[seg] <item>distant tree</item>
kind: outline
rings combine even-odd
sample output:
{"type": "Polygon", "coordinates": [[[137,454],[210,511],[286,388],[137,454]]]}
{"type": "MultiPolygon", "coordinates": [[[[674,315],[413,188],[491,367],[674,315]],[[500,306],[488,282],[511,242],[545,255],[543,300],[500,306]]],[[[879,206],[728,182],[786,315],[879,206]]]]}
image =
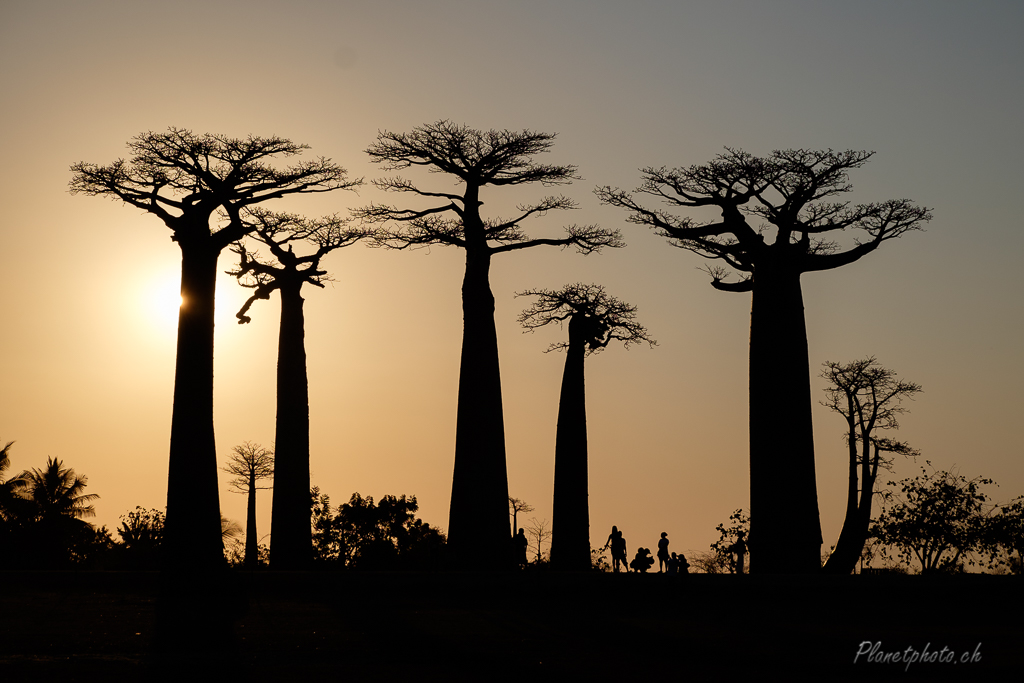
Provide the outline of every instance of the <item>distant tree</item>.
{"type": "Polygon", "coordinates": [[[385,191],[409,193],[428,200],[426,208],[403,208],[374,204],[356,211],[357,216],[371,223],[398,224],[380,230],[379,243],[397,249],[438,244],[465,249],[466,267],[462,288],[464,326],[459,389],[454,472],[449,523],[449,548],[456,562],[492,568],[506,567],[509,562],[505,534],[508,491],[503,418],[493,296],[489,284],[489,267],[493,255],[542,245],[573,246],[583,254],[622,245],[618,232],[591,226],[569,226],[564,238],[529,239],[520,226],[527,219],[550,211],[577,208],[575,201],[563,196],[548,196],[533,204],[519,206],[516,217],[485,219],[480,212],[482,189],[538,183],[544,186],[563,185],[577,178],[575,166],[538,164],[532,158],[549,150],[555,135],[528,131],[479,131],[443,120],[403,133],[382,132],[366,152],[388,172],[416,166],[452,177],[461,190],[424,190],[410,180],[398,177],[375,180],[374,185],[385,191]]]}
{"type": "Polygon", "coordinates": [[[10,451],[15,442],[11,441],[6,443],[0,451],[0,523],[13,523],[22,511],[25,505],[25,499],[20,495],[27,483],[24,473],[10,478],[5,478],[5,472],[10,468],[10,451]]]}
{"type": "Polygon", "coordinates": [[[262,260],[256,252],[250,253],[241,241],[232,248],[240,260],[239,266],[227,273],[236,277],[241,285],[256,290],[237,314],[240,325],[251,320],[246,314],[256,300],[269,298],[276,289],[281,295],[281,311],[277,371],[277,406],[274,479],[275,485],[271,533],[271,560],[275,569],[293,570],[307,568],[312,559],[312,542],[308,517],[309,473],[309,401],[304,329],[302,286],[308,284],[322,288],[330,278],[320,267],[321,260],[332,251],[351,244],[369,235],[367,229],[350,227],[347,220],[334,216],[312,221],[292,214],[274,213],[257,208],[243,212],[243,219],[255,239],[270,250],[273,260],[262,260]]]}
{"type": "Polygon", "coordinates": [[[566,349],[566,356],[559,402],[555,451],[552,533],[550,560],[552,569],[578,571],[590,569],[592,564],[589,528],[588,453],[584,366],[585,357],[606,347],[612,340],[622,342],[624,346],[646,342],[652,346],[656,344],[635,320],[636,308],[608,295],[601,286],[576,283],[555,291],[543,289],[525,291],[516,295],[537,297],[536,302],[519,316],[519,321],[529,332],[554,322],[568,322],[568,342],[553,343],[547,351],[566,349]]]}
{"type": "Polygon", "coordinates": [[[899,561],[909,567],[916,558],[923,573],[961,570],[964,564],[975,565],[974,553],[986,549],[989,538],[989,524],[994,508],[982,487],[993,484],[993,480],[979,477],[969,480],[961,475],[935,469],[926,461],[929,469],[922,467],[922,474],[896,482],[889,482],[889,486],[899,486],[901,490],[881,493],[887,504],[872,525],[870,533],[882,545],[880,553],[884,559],[891,549],[899,561]]]}
{"type": "Polygon", "coordinates": [[[985,548],[990,557],[989,566],[1004,565],[1014,574],[1024,574],[1024,495],[1005,504],[999,505],[988,521],[985,548]]]}
{"type": "Polygon", "coordinates": [[[544,562],[544,548],[545,544],[549,544],[552,537],[551,528],[547,519],[539,520],[535,518],[531,518],[530,522],[525,528],[525,532],[531,541],[531,546],[535,553],[535,564],[540,565],[544,562]]]}
{"type": "Polygon", "coordinates": [[[20,476],[25,482],[22,494],[27,501],[26,512],[27,531],[31,536],[31,545],[41,565],[48,568],[57,568],[76,561],[76,545],[92,543],[94,532],[92,526],[82,518],[95,516],[94,501],[100,497],[96,494],[84,494],[88,477],[76,474],[73,469],[64,467],[62,461],[48,457],[46,468],[23,472],[20,476]]]}
{"type": "Polygon", "coordinates": [[[508,497],[510,513],[512,517],[511,531],[511,535],[515,536],[518,530],[517,521],[517,517],[519,512],[528,513],[534,511],[534,507],[523,500],[510,496],[508,497]]]}
{"type": "Polygon", "coordinates": [[[722,218],[707,223],[640,205],[630,193],[608,187],[596,189],[602,202],[630,210],[629,222],[649,226],[675,246],[724,263],[745,276],[739,281],[726,282],[727,267],[707,266],[715,289],[731,292],[752,292],[749,372],[750,505],[758,551],[751,569],[761,573],[816,573],[820,567],[821,536],[815,478],[808,349],[800,278],[802,274],[833,269],[855,262],[888,241],[919,228],[932,217],[928,210],[903,199],[857,205],[832,199],[851,190],[847,172],[863,165],[874,153],[863,151],[835,151],[783,150],[762,158],[731,148],[707,164],[680,168],[646,168],[637,193],[650,195],[674,208],[715,210],[722,218]],[[865,237],[844,250],[832,239],[835,234],[850,228],[865,237]],[[780,458],[781,444],[785,444],[785,458],[780,458]]]}
{"type": "Polygon", "coordinates": [[[353,494],[348,502],[338,507],[336,513],[332,513],[329,498],[314,487],[312,513],[314,557],[323,565],[362,570],[433,569],[439,566],[445,543],[445,534],[414,516],[418,509],[417,497],[385,495],[377,504],[371,496],[362,497],[358,492],[353,494]]]}
{"type": "Polygon", "coordinates": [[[255,569],[258,563],[258,539],[256,517],[256,491],[260,489],[268,489],[272,486],[258,486],[260,481],[274,478],[275,470],[275,453],[257,444],[246,440],[244,443],[233,448],[233,454],[222,470],[235,477],[228,483],[233,492],[247,495],[246,548],[245,569],[255,569]]]}
{"type": "Polygon", "coordinates": [[[822,404],[845,417],[847,428],[844,437],[848,447],[849,474],[846,513],[838,541],[823,567],[825,573],[846,574],[853,572],[864,548],[871,520],[873,493],[879,468],[892,471],[890,453],[914,457],[919,453],[906,443],[877,435],[883,431],[899,429],[898,416],[908,411],[902,401],[914,398],[922,389],[920,385],[898,379],[895,372],[879,365],[874,356],[846,364],[827,362],[821,376],[830,382],[825,391],[828,398],[822,404]]]}
{"type": "Polygon", "coordinates": [[[736,544],[740,539],[741,533],[745,538],[749,550],[749,538],[751,525],[749,516],[741,509],[737,509],[730,516],[728,521],[717,525],[716,530],[720,535],[718,540],[710,546],[713,558],[700,558],[705,565],[704,569],[705,573],[735,573],[739,571],[734,550],[736,544]]]}
{"type": "Polygon", "coordinates": [[[267,163],[274,158],[297,156],[309,147],[279,137],[238,139],[209,134],[198,135],[184,129],[171,128],[165,133],[144,132],[128,142],[132,160],[119,159],[106,167],[81,161],[72,166],[71,193],[111,197],[156,216],[169,228],[182,253],[181,304],[179,316],[169,463],[165,558],[180,570],[198,571],[223,565],[223,548],[218,529],[219,510],[217,468],[213,423],[213,372],[214,306],[218,256],[223,249],[245,236],[252,226],[240,220],[243,211],[263,202],[293,194],[349,189],[361,182],[347,179],[345,170],[322,157],[279,170],[267,163]],[[223,221],[214,220],[220,208],[223,221]]]}
{"type": "Polygon", "coordinates": [[[311,518],[313,561],[315,565],[330,567],[343,567],[345,563],[345,557],[341,542],[340,524],[333,515],[329,495],[320,492],[319,487],[312,487],[310,493],[310,512],[311,518]]]}
{"type": "Polygon", "coordinates": [[[123,565],[128,568],[137,569],[154,569],[160,567],[160,557],[163,539],[165,517],[163,511],[155,509],[147,509],[137,506],[135,509],[120,517],[121,522],[116,531],[121,540],[122,553],[124,557],[123,565]]]}

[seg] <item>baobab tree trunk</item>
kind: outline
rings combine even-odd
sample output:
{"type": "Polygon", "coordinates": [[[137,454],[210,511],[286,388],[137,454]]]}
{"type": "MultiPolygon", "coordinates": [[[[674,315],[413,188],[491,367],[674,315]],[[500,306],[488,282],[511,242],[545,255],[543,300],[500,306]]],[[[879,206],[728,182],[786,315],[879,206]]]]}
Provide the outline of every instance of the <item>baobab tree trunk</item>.
{"type": "Polygon", "coordinates": [[[808,351],[799,270],[764,259],[754,273],[751,320],[749,398],[750,479],[750,506],[751,532],[748,540],[751,573],[816,573],[820,567],[821,535],[816,490],[808,351]]]}
{"type": "Polygon", "coordinates": [[[244,564],[245,569],[250,570],[256,569],[258,565],[258,538],[256,516],[256,479],[255,475],[250,475],[248,488],[247,501],[246,534],[244,564]]]}
{"type": "MultiPolygon", "coordinates": [[[[863,520],[858,499],[858,483],[857,442],[855,432],[851,429],[849,436],[849,476],[847,506],[842,528],[834,549],[821,569],[824,573],[844,575],[852,573],[863,549],[869,520],[863,520]]],[[[866,490],[869,514],[870,508],[871,492],[866,490]]],[[[860,499],[864,498],[863,492],[860,499]]]]}
{"type": "Polygon", "coordinates": [[[277,408],[273,503],[271,534],[271,563],[275,569],[295,570],[308,568],[312,558],[312,541],[310,521],[310,485],[309,408],[307,368],[304,344],[304,315],[299,283],[281,286],[281,313],[277,375],[277,408]]]}
{"type": "Polygon", "coordinates": [[[448,549],[455,566],[465,568],[472,564],[484,569],[501,569],[511,566],[512,553],[507,533],[508,490],[500,376],[494,314],[494,299],[490,289],[488,277],[490,254],[485,248],[466,248],[466,271],[462,288],[464,324],[458,399],[455,458],[449,524],[448,549]]]}
{"type": "Polygon", "coordinates": [[[569,340],[561,388],[556,435],[552,530],[550,557],[552,569],[567,571],[587,571],[591,566],[589,527],[588,478],[588,455],[584,366],[586,343],[583,319],[573,316],[569,324],[569,340]]]}
{"type": "Polygon", "coordinates": [[[181,303],[179,318],[170,445],[164,561],[170,569],[186,571],[205,571],[224,565],[213,419],[213,374],[214,306],[218,251],[200,240],[193,243],[179,240],[182,252],[181,303]]]}

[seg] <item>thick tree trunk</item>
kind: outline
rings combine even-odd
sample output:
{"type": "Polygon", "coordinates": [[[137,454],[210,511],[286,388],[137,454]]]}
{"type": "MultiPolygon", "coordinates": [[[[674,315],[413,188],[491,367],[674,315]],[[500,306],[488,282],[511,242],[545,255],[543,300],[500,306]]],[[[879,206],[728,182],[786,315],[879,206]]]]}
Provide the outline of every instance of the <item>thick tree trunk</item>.
{"type": "Polygon", "coordinates": [[[462,288],[464,321],[458,401],[455,458],[448,535],[448,551],[454,567],[494,570],[511,567],[511,546],[507,534],[508,489],[500,377],[494,314],[494,301],[488,278],[490,255],[486,248],[466,248],[466,272],[462,288]]]}
{"type": "Polygon", "coordinates": [[[816,490],[808,351],[799,271],[764,259],[754,274],[751,321],[749,406],[751,534],[748,540],[751,573],[816,573],[820,567],[821,535],[816,490]]]}
{"type": "Polygon", "coordinates": [[[244,564],[245,569],[250,570],[256,569],[258,564],[258,538],[256,516],[256,480],[255,476],[250,476],[248,489],[247,500],[246,534],[244,564]]]}
{"type": "Polygon", "coordinates": [[[586,338],[583,328],[585,320],[574,317],[569,322],[569,342],[561,387],[556,436],[551,549],[550,556],[552,569],[564,571],[587,571],[591,566],[589,526],[588,477],[588,452],[585,395],[584,363],[586,347],[586,338]]]}
{"type": "Polygon", "coordinates": [[[308,568],[312,560],[312,541],[310,517],[310,480],[309,413],[308,384],[304,336],[303,300],[300,294],[301,284],[280,287],[282,301],[277,372],[277,410],[273,502],[271,536],[271,562],[274,569],[296,570],[308,568]]]}
{"type": "Polygon", "coordinates": [[[218,568],[224,564],[218,489],[218,480],[213,421],[213,372],[214,306],[218,251],[200,242],[190,244],[180,243],[182,251],[181,295],[183,300],[179,315],[170,447],[164,554],[165,565],[175,570],[200,571],[218,568]]]}
{"type": "Polygon", "coordinates": [[[848,497],[846,511],[842,528],[834,549],[821,569],[824,573],[846,575],[853,572],[862,551],[866,535],[866,525],[861,528],[858,497],[858,466],[856,434],[851,424],[849,432],[848,447],[849,466],[848,471],[848,497]]]}

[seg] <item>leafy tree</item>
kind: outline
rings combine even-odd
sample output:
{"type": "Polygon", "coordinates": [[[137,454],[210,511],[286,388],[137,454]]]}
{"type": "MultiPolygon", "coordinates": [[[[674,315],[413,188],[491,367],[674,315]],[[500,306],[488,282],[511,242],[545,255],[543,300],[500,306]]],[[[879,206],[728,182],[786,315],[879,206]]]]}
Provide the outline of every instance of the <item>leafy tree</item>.
{"type": "Polygon", "coordinates": [[[908,411],[902,401],[914,398],[922,389],[920,385],[898,379],[895,372],[879,365],[874,356],[846,364],[827,362],[821,376],[831,384],[826,388],[827,400],[822,404],[845,417],[847,428],[844,437],[848,447],[849,472],[846,514],[840,536],[823,567],[825,573],[846,574],[853,572],[864,548],[870,524],[874,487],[879,468],[891,470],[891,453],[914,457],[919,453],[906,443],[877,434],[884,431],[898,429],[898,416],[908,411]]]}
{"type": "Polygon", "coordinates": [[[357,493],[352,494],[349,502],[339,506],[336,513],[331,512],[329,497],[314,488],[312,514],[314,556],[322,564],[361,570],[429,569],[438,567],[445,542],[444,534],[414,516],[419,507],[415,496],[384,496],[377,504],[371,496],[364,497],[357,493]]]}
{"type": "Polygon", "coordinates": [[[513,218],[484,218],[480,211],[483,189],[538,183],[543,186],[564,185],[577,178],[575,166],[538,164],[532,158],[549,150],[555,135],[528,131],[479,131],[443,120],[404,133],[382,132],[366,152],[387,171],[418,167],[452,177],[459,189],[426,190],[404,177],[391,177],[373,181],[377,188],[391,192],[410,193],[426,200],[426,208],[402,208],[386,205],[369,205],[355,214],[368,222],[386,224],[379,234],[379,243],[397,249],[438,244],[465,249],[466,266],[462,289],[464,332],[461,359],[454,471],[449,523],[449,547],[458,563],[476,562],[487,568],[505,567],[509,561],[505,533],[508,491],[503,418],[493,296],[488,282],[492,256],[541,245],[572,246],[584,254],[622,244],[617,231],[607,231],[595,226],[569,226],[564,238],[529,239],[520,225],[528,219],[551,211],[576,208],[576,202],[564,196],[548,196],[533,204],[519,206],[513,218]]]}
{"type": "Polygon", "coordinates": [[[588,457],[584,367],[585,357],[606,347],[611,341],[621,341],[625,347],[643,342],[655,345],[645,329],[635,321],[636,308],[608,295],[601,286],[576,283],[555,291],[543,289],[525,291],[517,295],[538,297],[535,303],[520,315],[519,322],[530,331],[555,322],[568,322],[568,342],[552,344],[547,350],[566,349],[566,357],[560,394],[556,436],[551,553],[552,569],[582,571],[592,566],[589,528],[588,457]]]}
{"type": "Polygon", "coordinates": [[[94,541],[95,529],[82,518],[95,516],[93,501],[100,497],[96,494],[84,494],[88,477],[76,474],[73,469],[64,467],[62,461],[48,457],[46,468],[23,472],[20,477],[25,483],[21,492],[26,501],[21,518],[27,554],[42,567],[56,568],[81,561],[86,553],[78,551],[77,546],[88,545],[94,541]]]}
{"type": "Polygon", "coordinates": [[[277,374],[277,407],[274,474],[275,486],[271,532],[272,560],[275,568],[290,570],[306,568],[312,559],[311,533],[308,519],[309,465],[309,401],[304,329],[302,286],[308,284],[322,288],[330,278],[320,267],[321,260],[332,251],[350,245],[369,234],[366,229],[350,227],[347,221],[336,216],[315,220],[308,220],[292,214],[274,213],[257,208],[245,211],[243,219],[256,239],[270,250],[273,260],[262,260],[257,253],[248,251],[244,243],[237,243],[233,249],[240,259],[238,267],[228,273],[237,277],[242,285],[256,290],[237,314],[240,324],[249,322],[248,310],[257,299],[268,299],[276,289],[281,296],[281,308],[277,374]],[[302,251],[304,246],[309,253],[295,253],[296,246],[302,251]]]}
{"type": "Polygon", "coordinates": [[[1015,574],[1024,574],[1024,495],[1004,505],[999,505],[988,522],[985,546],[990,558],[989,567],[997,564],[1006,566],[1015,574]]]}
{"type": "Polygon", "coordinates": [[[163,540],[165,516],[162,510],[148,509],[137,506],[135,509],[120,517],[121,523],[116,531],[121,540],[122,553],[125,566],[135,569],[153,569],[159,567],[163,540]]]}
{"type": "Polygon", "coordinates": [[[120,159],[106,166],[83,162],[72,165],[71,193],[110,197],[157,216],[170,231],[182,254],[181,289],[169,462],[166,541],[168,548],[166,559],[182,570],[212,569],[223,564],[223,548],[218,528],[219,510],[217,468],[213,423],[213,366],[214,312],[217,260],[222,249],[244,237],[252,227],[241,219],[243,211],[263,202],[293,194],[350,189],[360,183],[347,179],[345,169],[322,158],[277,170],[270,160],[297,156],[309,147],[282,138],[249,136],[243,139],[211,134],[198,135],[184,129],[171,128],[165,133],[146,132],[129,140],[130,161],[120,159]]]}
{"type": "Polygon", "coordinates": [[[969,480],[958,474],[935,470],[927,460],[930,471],[923,466],[921,475],[888,484],[900,487],[900,492],[882,492],[887,504],[873,524],[870,533],[882,546],[881,557],[889,557],[890,548],[899,561],[910,567],[915,558],[920,564],[922,573],[960,570],[965,562],[972,566],[976,561],[972,553],[986,549],[989,538],[989,522],[992,512],[991,500],[981,488],[994,482],[990,479],[979,477],[969,480]]]}
{"type": "Polygon", "coordinates": [[[729,520],[716,526],[720,536],[718,540],[710,546],[712,555],[711,560],[704,560],[704,573],[738,573],[738,568],[733,548],[740,539],[741,534],[747,539],[745,543],[749,546],[749,538],[751,526],[749,516],[741,509],[737,509],[730,515],[729,520]]]}
{"type": "Polygon", "coordinates": [[[275,473],[275,457],[273,452],[253,442],[248,441],[234,447],[233,454],[223,469],[234,477],[228,484],[233,492],[247,495],[247,511],[245,553],[245,569],[255,569],[258,563],[258,539],[256,517],[256,491],[260,489],[269,489],[271,486],[258,486],[259,481],[273,478],[275,473]]]}
{"type": "Polygon", "coordinates": [[[6,443],[0,451],[0,523],[14,523],[19,516],[23,516],[26,501],[21,494],[27,483],[24,473],[5,479],[5,472],[10,468],[10,451],[15,442],[11,441],[6,443]]]}
{"type": "Polygon", "coordinates": [[[932,217],[928,210],[903,199],[856,205],[835,198],[851,190],[847,172],[865,164],[872,152],[783,150],[762,158],[729,148],[708,164],[679,168],[645,168],[637,193],[652,196],[674,208],[716,211],[721,220],[704,222],[640,204],[630,193],[608,187],[596,189],[601,201],[630,210],[629,222],[649,226],[675,246],[725,264],[706,267],[715,288],[726,292],[752,292],[749,371],[750,511],[758,523],[754,531],[759,547],[752,569],[765,573],[788,571],[811,573],[819,571],[821,538],[815,478],[808,352],[801,284],[802,274],[833,269],[855,262],[884,243],[920,227],[932,217]],[[862,235],[846,250],[833,240],[836,232],[850,229],[862,235]],[[726,281],[730,267],[744,276],[739,281],[726,281]]]}

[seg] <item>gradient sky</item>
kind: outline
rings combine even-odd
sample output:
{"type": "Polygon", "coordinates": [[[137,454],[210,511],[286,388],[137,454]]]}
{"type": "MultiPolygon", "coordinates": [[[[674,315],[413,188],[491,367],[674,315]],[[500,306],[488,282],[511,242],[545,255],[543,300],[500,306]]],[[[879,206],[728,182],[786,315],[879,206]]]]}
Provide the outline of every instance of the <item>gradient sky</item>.
{"type": "MultiPolygon", "coordinates": [[[[0,239],[3,334],[0,338],[0,438],[16,440],[11,469],[42,467],[51,455],[90,478],[88,492],[98,494],[96,523],[112,526],[134,505],[163,508],[165,500],[180,254],[160,220],[111,200],[68,195],[69,166],[78,160],[106,164],[124,155],[130,137],[174,126],[214,133],[287,137],[367,178],[381,175],[363,152],[381,130],[404,132],[444,117],[477,128],[532,129],[559,134],[544,162],[577,164],[584,179],[564,189],[582,208],[525,225],[531,236],[557,235],[567,222],[622,228],[627,248],[594,256],[542,248],[496,256],[492,270],[503,384],[510,491],[550,520],[554,434],[562,356],[542,352],[564,332],[554,327],[523,336],[514,318],[528,304],[513,292],[580,281],[603,284],[610,294],[636,305],[658,348],[610,349],[587,360],[592,541],[599,545],[616,523],[630,546],[653,546],[665,530],[674,550],[706,550],[731,510],[748,506],[746,382],[750,296],[713,291],[698,256],[675,248],[592,196],[595,185],[636,187],[641,167],[703,164],[728,145],[763,156],[778,148],[872,149],[878,154],[853,176],[855,202],[907,197],[934,210],[926,232],[909,234],[850,266],[803,277],[815,398],[824,398],[820,364],[871,356],[924,388],[898,432],[938,467],[996,479],[999,500],[1024,494],[1024,461],[1017,422],[1024,406],[1020,191],[1023,185],[1024,5],[1018,2],[742,2],[568,1],[197,2],[4,0],[0,6],[0,239]]],[[[416,494],[424,520],[446,528],[452,469],[461,324],[462,252],[451,248],[396,252],[355,245],[328,256],[334,286],[305,292],[312,428],[312,481],[339,503],[351,495],[416,494]]],[[[254,305],[251,325],[238,326],[233,316],[248,293],[224,275],[218,284],[215,374],[216,435],[220,462],[243,440],[273,444],[278,300],[254,305]]],[[[845,503],[843,420],[818,405],[814,416],[819,500],[826,548],[837,538],[845,503]]],[[[266,206],[315,216],[397,199],[367,186],[359,192],[300,196],[266,206]]],[[[483,196],[485,213],[545,194],[542,188],[523,188],[519,195],[495,191],[483,196]]],[[[222,473],[222,511],[244,521],[244,497],[229,493],[222,473]]],[[[271,492],[260,492],[260,530],[268,534],[271,492]]],[[[409,173],[424,186],[447,189],[442,176],[409,173]]],[[[913,476],[918,466],[903,460],[895,476],[913,476]]]]}

